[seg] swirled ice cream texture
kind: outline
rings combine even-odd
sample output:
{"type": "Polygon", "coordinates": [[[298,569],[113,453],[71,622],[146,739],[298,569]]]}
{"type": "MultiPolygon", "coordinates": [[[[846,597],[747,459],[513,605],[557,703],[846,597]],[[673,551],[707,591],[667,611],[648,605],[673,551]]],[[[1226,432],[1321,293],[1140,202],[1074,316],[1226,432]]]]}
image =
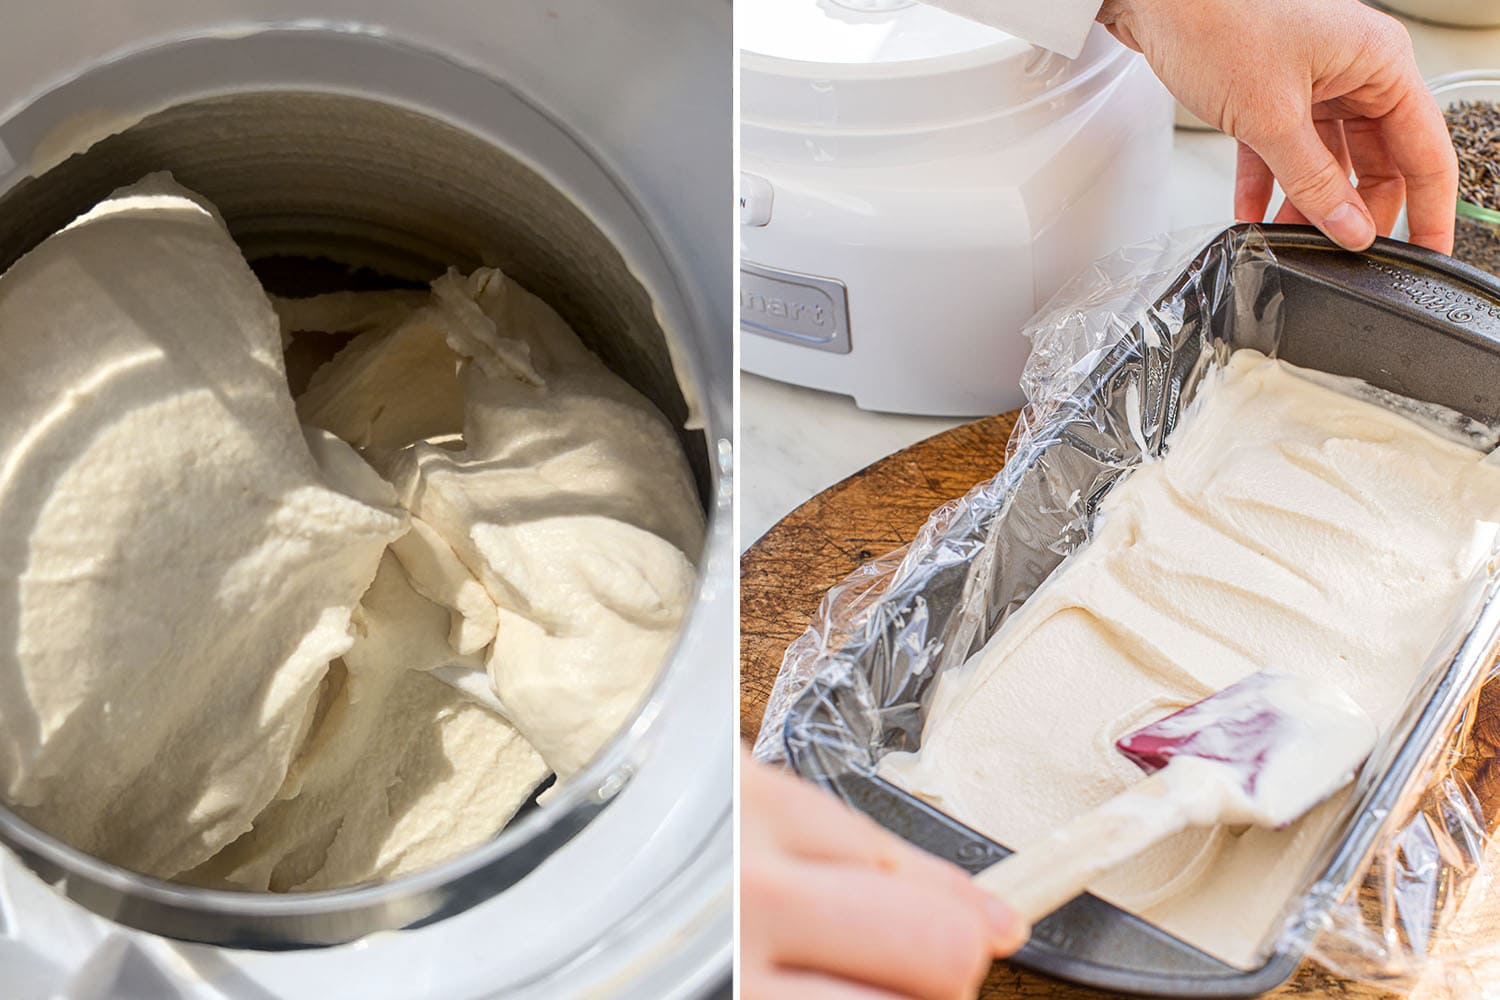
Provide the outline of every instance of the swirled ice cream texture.
{"type": "MultiPolygon", "coordinates": [[[[1140,466],[1105,498],[1093,539],[1070,557],[969,663],[940,679],[918,753],[889,755],[880,772],[1002,843],[1023,849],[1071,816],[1097,805],[1140,779],[1140,771],[1111,746],[1125,732],[1263,669],[1323,678],[1345,691],[1383,728],[1395,719],[1471,580],[1488,558],[1500,517],[1500,471],[1478,452],[1380,407],[1302,377],[1289,365],[1242,350],[1204,386],[1161,461],[1140,466]]],[[[1284,831],[1230,828],[1183,833],[1098,882],[1093,891],[1232,965],[1254,967],[1347,798],[1341,795],[1284,831]]]]}
{"type": "Polygon", "coordinates": [[[397,875],[441,860],[492,837],[552,772],[572,773],[615,733],[647,690],[688,603],[704,520],[673,430],[648,402],[608,372],[549,308],[493,269],[442,278],[434,288],[269,301],[210,204],[161,175],[119,192],[0,275],[0,394],[9,410],[0,427],[0,606],[9,640],[0,650],[0,794],[25,818],[75,847],[145,873],[209,885],[274,890],[325,888],[397,875]],[[463,501],[426,520],[411,513],[422,490],[413,471],[394,484],[377,471],[405,469],[413,450],[432,449],[468,467],[463,501]],[[353,335],[294,401],[281,356],[290,340],[353,335]],[[537,467],[521,493],[485,481],[488,464],[537,467]],[[470,671],[487,697],[466,696],[430,671],[470,671]],[[537,606],[552,614],[511,657],[537,606]],[[501,699],[489,677],[504,673],[522,692],[501,699]],[[515,379],[535,395],[512,405],[503,384],[515,379]],[[546,688],[558,703],[525,698],[528,687],[546,688]]]}

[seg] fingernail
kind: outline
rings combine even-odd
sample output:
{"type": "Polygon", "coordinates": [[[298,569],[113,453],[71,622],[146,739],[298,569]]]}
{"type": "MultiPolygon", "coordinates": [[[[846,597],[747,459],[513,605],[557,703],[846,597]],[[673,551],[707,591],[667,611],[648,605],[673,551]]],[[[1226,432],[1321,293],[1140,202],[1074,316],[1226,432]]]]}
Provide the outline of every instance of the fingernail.
{"type": "Polygon", "coordinates": [[[1374,223],[1361,208],[1350,202],[1342,204],[1327,216],[1324,221],[1324,227],[1329,236],[1346,249],[1358,251],[1368,248],[1374,241],[1376,235],[1374,223]]]}
{"type": "Polygon", "coordinates": [[[1029,938],[1029,930],[1011,908],[998,900],[991,898],[984,900],[984,912],[991,931],[992,945],[998,953],[1003,955],[1012,953],[1020,949],[1029,938]]]}

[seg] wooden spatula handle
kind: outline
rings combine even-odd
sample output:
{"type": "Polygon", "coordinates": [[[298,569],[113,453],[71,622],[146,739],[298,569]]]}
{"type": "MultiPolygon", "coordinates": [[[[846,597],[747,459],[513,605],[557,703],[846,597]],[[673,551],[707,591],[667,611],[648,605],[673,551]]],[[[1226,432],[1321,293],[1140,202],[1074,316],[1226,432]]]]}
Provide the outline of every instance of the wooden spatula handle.
{"type": "Polygon", "coordinates": [[[1167,768],[1133,786],[1129,790],[1069,822],[1041,842],[1032,845],[972,876],[977,885],[1009,905],[1029,926],[1084,892],[1087,886],[1100,875],[1191,824],[1193,796],[1202,792],[1167,778],[1167,768]]]}

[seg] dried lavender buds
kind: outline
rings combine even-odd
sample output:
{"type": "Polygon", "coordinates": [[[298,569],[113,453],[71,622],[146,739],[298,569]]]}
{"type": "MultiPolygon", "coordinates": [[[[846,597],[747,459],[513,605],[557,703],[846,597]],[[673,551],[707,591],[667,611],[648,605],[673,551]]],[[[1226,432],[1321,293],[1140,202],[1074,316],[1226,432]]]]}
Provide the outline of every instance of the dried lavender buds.
{"type": "MultiPolygon", "coordinates": [[[[1500,212],[1500,103],[1477,101],[1458,101],[1444,112],[1459,162],[1459,196],[1462,202],[1493,212],[1500,212]]],[[[1456,221],[1454,256],[1500,277],[1500,221],[1479,217],[1461,205],[1456,221]]]]}
{"type": "Polygon", "coordinates": [[[1445,118],[1458,156],[1460,173],[1459,194],[1461,199],[1483,208],[1500,211],[1500,103],[1477,101],[1459,101],[1445,110],[1445,118]]]}

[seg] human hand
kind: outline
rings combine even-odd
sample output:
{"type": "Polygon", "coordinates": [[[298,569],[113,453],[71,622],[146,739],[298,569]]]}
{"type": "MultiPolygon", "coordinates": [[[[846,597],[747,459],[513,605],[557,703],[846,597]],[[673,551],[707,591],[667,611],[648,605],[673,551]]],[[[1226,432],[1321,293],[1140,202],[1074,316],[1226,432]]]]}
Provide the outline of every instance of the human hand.
{"type": "Polygon", "coordinates": [[[744,1000],[850,1000],[903,997],[940,1000],[973,998],[993,959],[1014,952],[1025,940],[1018,921],[1008,909],[976,888],[962,870],[915,849],[812,785],[754,762],[744,755],[741,779],[741,981],[744,1000]]]}
{"type": "Polygon", "coordinates": [[[1163,83],[1194,114],[1240,141],[1234,212],[1244,222],[1264,219],[1275,177],[1287,196],[1274,221],[1314,224],[1346,249],[1365,250],[1377,235],[1389,235],[1405,200],[1412,243],[1451,253],[1457,192],[1457,160],[1441,114],[1417,70],[1409,35],[1398,21],[1355,0],[1106,0],[1098,16],[1123,43],[1142,52],[1163,83]],[[1352,171],[1359,180],[1357,192],[1349,178],[1352,171]]]}

